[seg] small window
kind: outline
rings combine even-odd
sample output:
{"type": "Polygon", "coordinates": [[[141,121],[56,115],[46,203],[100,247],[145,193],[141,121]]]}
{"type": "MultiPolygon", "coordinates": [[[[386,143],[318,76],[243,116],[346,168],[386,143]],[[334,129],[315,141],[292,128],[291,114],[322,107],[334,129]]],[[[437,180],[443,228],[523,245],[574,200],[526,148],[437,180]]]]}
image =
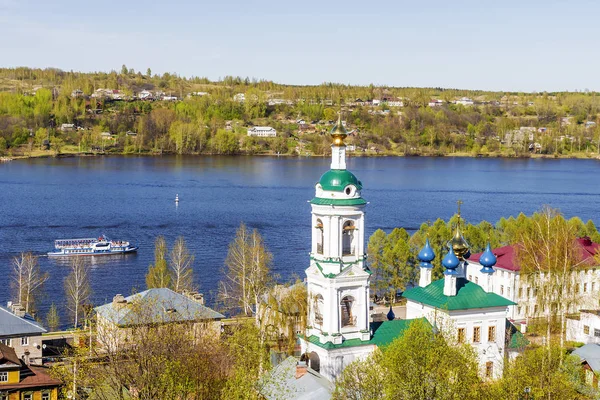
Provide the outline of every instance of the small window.
{"type": "Polygon", "coordinates": [[[591,285],[591,291],[593,292],[595,289],[595,282],[592,282],[591,285]]]}
{"type": "Polygon", "coordinates": [[[50,400],[51,396],[50,398],[50,394],[49,392],[46,392],[42,393],[42,395],[41,400],[50,400]]]}
{"type": "Polygon", "coordinates": [[[580,293],[580,284],[576,284],[575,289],[575,293],[580,293]]]}
{"type": "Polygon", "coordinates": [[[517,310],[518,315],[522,315],[521,314],[522,309],[520,305],[519,307],[518,305],[517,310]]]}
{"type": "Polygon", "coordinates": [[[8,372],[0,372],[0,382],[8,382],[8,372]]]}
{"type": "Polygon", "coordinates": [[[526,298],[529,299],[531,294],[531,289],[529,286],[526,291],[526,298]]]}
{"type": "Polygon", "coordinates": [[[469,275],[468,279],[469,281],[473,281],[472,276],[473,275],[469,275]]]}
{"type": "Polygon", "coordinates": [[[22,337],[21,340],[21,346],[27,346],[29,343],[29,338],[27,337],[22,337]]]}
{"type": "Polygon", "coordinates": [[[594,329],[594,337],[600,337],[600,329],[594,329]]]}
{"type": "Polygon", "coordinates": [[[458,343],[464,343],[465,341],[465,328],[458,328],[458,343]]]}
{"type": "Polygon", "coordinates": [[[11,339],[0,339],[0,343],[1,343],[7,346],[11,347],[11,339]]]}
{"type": "Polygon", "coordinates": [[[583,330],[583,331],[585,335],[589,335],[590,333],[590,327],[588,325],[584,325],[583,330]]]}
{"type": "Polygon", "coordinates": [[[507,296],[510,297],[510,287],[507,287],[507,296]]]}
{"type": "Polygon", "coordinates": [[[493,376],[493,363],[492,361],[488,361],[487,363],[486,361],[486,367],[485,374],[486,378],[492,378],[493,376]]]}
{"type": "Polygon", "coordinates": [[[476,275],[475,279],[475,283],[478,284],[478,278],[476,275]]]}
{"type": "Polygon", "coordinates": [[[33,400],[33,394],[31,393],[27,393],[23,395],[23,400],[33,400]]]}
{"type": "Polygon", "coordinates": [[[523,297],[523,288],[519,288],[518,293],[518,297],[521,298],[523,297]]]}
{"type": "Polygon", "coordinates": [[[496,338],[496,327],[494,326],[489,326],[488,329],[488,342],[495,342],[496,338]]]}
{"type": "Polygon", "coordinates": [[[8,400],[8,394],[6,393],[0,393],[0,400],[8,400]]]}
{"type": "Polygon", "coordinates": [[[583,286],[583,292],[586,293],[587,293],[587,283],[584,283],[583,286]]]}
{"type": "Polygon", "coordinates": [[[538,313],[538,305],[536,305],[538,304],[534,305],[534,314],[537,315],[538,313]]]}
{"type": "Polygon", "coordinates": [[[500,288],[500,295],[504,295],[504,285],[501,285],[500,288]]]}
{"type": "Polygon", "coordinates": [[[481,327],[477,326],[473,328],[473,342],[476,343],[480,342],[480,328],[481,327]]]}

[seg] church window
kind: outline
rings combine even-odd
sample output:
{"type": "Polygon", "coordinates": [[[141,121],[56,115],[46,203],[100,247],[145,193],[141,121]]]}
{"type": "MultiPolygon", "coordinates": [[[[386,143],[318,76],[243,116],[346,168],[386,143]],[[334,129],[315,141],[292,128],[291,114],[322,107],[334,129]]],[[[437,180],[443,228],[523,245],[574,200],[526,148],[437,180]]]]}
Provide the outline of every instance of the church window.
{"type": "Polygon", "coordinates": [[[481,327],[477,326],[473,328],[473,342],[476,343],[480,342],[480,328],[481,327]]]}
{"type": "Polygon", "coordinates": [[[488,361],[487,363],[486,361],[486,367],[485,374],[486,378],[492,378],[493,376],[493,363],[492,361],[488,361]]]}
{"type": "Polygon", "coordinates": [[[591,291],[593,292],[595,289],[595,282],[592,282],[591,285],[591,291]]]}
{"type": "Polygon", "coordinates": [[[594,337],[600,337],[600,329],[594,329],[594,337]]]}
{"type": "Polygon", "coordinates": [[[519,306],[518,305],[517,310],[518,315],[521,315],[521,310],[522,312],[521,306],[519,306]]]}
{"type": "Polygon", "coordinates": [[[527,297],[529,300],[531,292],[531,288],[529,286],[527,289],[526,299],[527,297]]]}
{"type": "Polygon", "coordinates": [[[356,316],[353,315],[353,306],[355,301],[352,296],[345,296],[341,301],[340,305],[341,307],[341,327],[352,326],[356,326],[356,316]]]}
{"type": "Polygon", "coordinates": [[[500,288],[500,295],[504,295],[504,285],[501,285],[500,288]]]}
{"type": "Polygon", "coordinates": [[[583,286],[583,292],[586,293],[587,293],[587,283],[584,283],[583,286]]]}
{"type": "Polygon", "coordinates": [[[316,325],[322,325],[323,321],[323,314],[322,316],[324,301],[322,295],[320,295],[320,294],[316,296],[314,304],[314,309],[315,321],[316,325]]]}
{"type": "Polygon", "coordinates": [[[475,279],[475,283],[478,284],[478,278],[476,275],[475,279]]]}
{"type": "Polygon", "coordinates": [[[317,219],[316,229],[317,239],[317,253],[319,254],[323,254],[323,253],[324,231],[323,226],[321,219],[317,219]]]}
{"type": "Polygon", "coordinates": [[[468,279],[469,281],[473,281],[472,276],[473,275],[469,275],[468,279]]]}
{"type": "Polygon", "coordinates": [[[583,330],[583,331],[585,335],[589,335],[590,333],[590,327],[588,325],[584,325],[583,330]]]}
{"type": "Polygon", "coordinates": [[[458,338],[457,336],[458,343],[464,343],[465,341],[465,328],[458,328],[458,338]]]}
{"type": "Polygon", "coordinates": [[[347,255],[353,255],[354,253],[353,243],[355,227],[353,221],[346,221],[343,226],[342,239],[342,255],[346,256],[347,255]]]}
{"type": "Polygon", "coordinates": [[[523,288],[520,287],[518,290],[518,297],[521,298],[523,297],[523,288]]]}
{"type": "Polygon", "coordinates": [[[538,312],[538,305],[534,305],[534,314],[537,314],[538,312]]]}
{"type": "Polygon", "coordinates": [[[580,285],[579,283],[575,285],[575,293],[580,293],[580,285]]]}
{"type": "Polygon", "coordinates": [[[510,296],[510,287],[507,287],[507,296],[511,297],[510,296]]]}
{"type": "Polygon", "coordinates": [[[494,342],[496,339],[496,327],[494,326],[489,326],[488,329],[488,342],[494,342]]]}

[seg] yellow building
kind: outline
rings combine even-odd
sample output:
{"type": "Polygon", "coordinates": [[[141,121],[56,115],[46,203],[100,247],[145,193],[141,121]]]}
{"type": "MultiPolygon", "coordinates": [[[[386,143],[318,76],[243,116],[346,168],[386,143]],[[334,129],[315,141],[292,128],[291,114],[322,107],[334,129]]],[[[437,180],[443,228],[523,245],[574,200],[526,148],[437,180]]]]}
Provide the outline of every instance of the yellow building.
{"type": "Polygon", "coordinates": [[[13,348],[0,343],[0,400],[58,400],[58,389],[61,384],[61,382],[51,377],[47,372],[46,368],[27,365],[21,360],[17,356],[13,348]]]}

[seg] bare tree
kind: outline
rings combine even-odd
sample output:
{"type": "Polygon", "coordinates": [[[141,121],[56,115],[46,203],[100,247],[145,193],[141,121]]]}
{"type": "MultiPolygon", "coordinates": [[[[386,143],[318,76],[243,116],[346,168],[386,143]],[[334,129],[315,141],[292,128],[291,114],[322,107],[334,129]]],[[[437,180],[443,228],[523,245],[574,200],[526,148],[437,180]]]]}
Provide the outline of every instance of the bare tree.
{"type": "Polygon", "coordinates": [[[72,260],[70,273],[65,279],[64,285],[67,302],[67,308],[73,318],[74,327],[78,327],[80,316],[84,314],[84,306],[89,300],[91,293],[89,278],[89,268],[81,257],[76,257],[72,260]]]}
{"type": "Polygon", "coordinates": [[[194,290],[194,282],[192,265],[195,257],[189,254],[184,238],[180,236],[177,239],[170,254],[170,264],[172,279],[172,284],[173,290],[180,293],[184,291],[190,291],[194,290]]]}
{"type": "Polygon", "coordinates": [[[146,284],[148,289],[153,288],[170,288],[172,279],[166,260],[167,252],[167,246],[165,238],[162,236],[158,236],[155,241],[155,249],[154,253],[155,257],[155,264],[150,266],[147,274],[146,275],[146,284]]]}
{"type": "Polygon", "coordinates": [[[27,252],[13,258],[13,271],[12,284],[17,300],[25,309],[27,313],[34,310],[35,306],[35,301],[42,291],[44,283],[49,279],[48,273],[42,273],[40,269],[37,257],[30,252],[27,252]]]}
{"type": "Polygon", "coordinates": [[[239,308],[246,316],[254,315],[261,296],[266,292],[270,279],[269,275],[272,256],[265,248],[262,238],[256,229],[251,234],[243,222],[236,232],[236,236],[230,244],[226,261],[225,279],[220,283],[219,296],[225,304],[233,308],[239,308]]]}
{"type": "Polygon", "coordinates": [[[540,212],[534,214],[531,220],[531,225],[520,233],[516,256],[521,267],[522,281],[530,286],[533,290],[536,305],[537,313],[545,317],[547,325],[547,346],[550,346],[551,329],[553,316],[560,316],[560,344],[563,348],[566,320],[564,315],[574,311],[581,301],[581,296],[577,288],[576,272],[585,261],[581,256],[576,241],[576,232],[564,217],[556,210],[546,207],[540,212]]]}

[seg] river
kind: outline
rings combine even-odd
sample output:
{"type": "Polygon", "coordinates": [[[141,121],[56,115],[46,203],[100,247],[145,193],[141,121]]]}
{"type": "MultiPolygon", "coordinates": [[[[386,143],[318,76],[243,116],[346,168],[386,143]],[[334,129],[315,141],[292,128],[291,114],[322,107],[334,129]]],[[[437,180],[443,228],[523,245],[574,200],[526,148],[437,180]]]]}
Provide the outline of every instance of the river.
{"type": "MultiPolygon", "coordinates": [[[[310,206],[307,202],[314,195],[314,185],[329,166],[329,158],[231,157],[164,157],[104,157],[18,160],[0,164],[0,277],[0,302],[4,305],[8,299],[12,258],[23,250],[42,255],[53,249],[53,240],[61,238],[94,237],[104,234],[115,239],[129,240],[140,245],[137,255],[92,258],[91,280],[94,305],[108,302],[117,293],[127,294],[145,289],[145,273],[153,258],[153,241],[159,235],[164,235],[170,246],[179,235],[183,236],[195,258],[194,267],[196,280],[202,292],[213,300],[220,279],[228,246],[241,222],[259,230],[274,257],[273,271],[283,279],[304,275],[309,260],[310,206]],[[173,200],[178,193],[180,201],[177,206],[173,200]]],[[[579,216],[585,221],[591,219],[600,227],[600,211],[597,206],[600,193],[595,176],[600,172],[600,162],[595,160],[551,159],[415,158],[350,158],[347,165],[363,183],[363,197],[371,203],[367,207],[367,237],[379,228],[389,231],[396,226],[414,230],[423,222],[453,216],[458,198],[463,201],[462,214],[469,222],[490,221],[524,212],[530,214],[546,204],[559,209],[568,217],[579,216]]],[[[64,304],[63,280],[69,271],[64,261],[40,257],[41,268],[51,273],[39,309],[43,316],[51,303],[64,304]]]]}

